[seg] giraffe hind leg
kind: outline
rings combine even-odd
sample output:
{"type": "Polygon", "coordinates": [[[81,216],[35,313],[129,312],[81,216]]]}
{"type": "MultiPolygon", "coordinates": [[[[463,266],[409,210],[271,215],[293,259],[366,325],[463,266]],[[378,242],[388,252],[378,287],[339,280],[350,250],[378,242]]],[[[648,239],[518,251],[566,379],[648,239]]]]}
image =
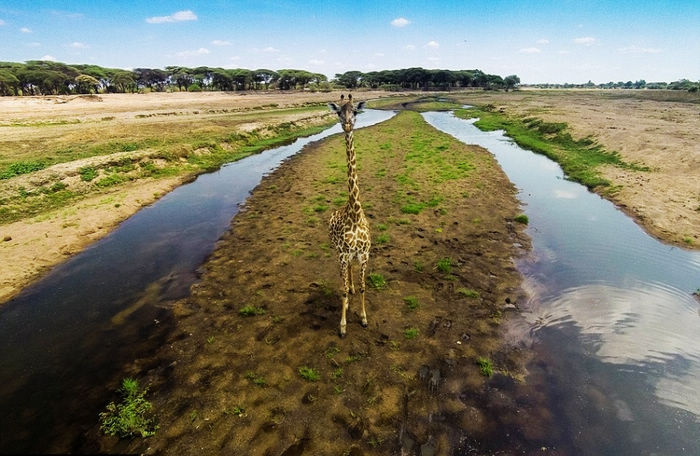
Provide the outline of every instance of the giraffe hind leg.
{"type": "Polygon", "coordinates": [[[367,264],[367,260],[363,260],[361,264],[360,290],[361,300],[361,310],[362,326],[366,328],[368,324],[365,307],[365,276],[367,264]]]}
{"type": "Polygon", "coordinates": [[[352,264],[351,261],[348,265],[349,286],[349,290],[350,294],[354,295],[355,294],[355,290],[353,277],[352,268],[352,264]]]}
{"type": "Polygon", "coordinates": [[[341,338],[344,338],[346,334],[346,315],[348,306],[349,284],[349,264],[341,260],[340,272],[341,270],[341,277],[343,281],[344,285],[344,291],[342,300],[341,321],[340,320],[339,334],[341,338]]]}

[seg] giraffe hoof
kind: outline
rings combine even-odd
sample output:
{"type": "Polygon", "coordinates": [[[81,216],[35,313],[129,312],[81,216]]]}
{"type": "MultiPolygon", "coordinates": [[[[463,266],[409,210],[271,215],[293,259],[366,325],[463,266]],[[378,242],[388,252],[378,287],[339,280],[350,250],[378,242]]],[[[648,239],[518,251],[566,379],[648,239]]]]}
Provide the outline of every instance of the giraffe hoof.
{"type": "Polygon", "coordinates": [[[346,337],[346,333],[342,331],[339,331],[339,336],[342,340],[343,339],[346,337]]]}
{"type": "Polygon", "coordinates": [[[368,322],[364,320],[361,323],[362,327],[364,328],[368,328],[368,322]]]}

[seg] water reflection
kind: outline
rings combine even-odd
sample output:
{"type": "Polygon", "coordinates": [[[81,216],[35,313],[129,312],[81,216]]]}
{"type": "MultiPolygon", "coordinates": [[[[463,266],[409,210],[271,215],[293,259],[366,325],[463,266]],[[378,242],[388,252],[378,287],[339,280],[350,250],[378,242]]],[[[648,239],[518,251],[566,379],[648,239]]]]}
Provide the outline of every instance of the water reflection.
{"type": "Polygon", "coordinates": [[[652,447],[662,454],[700,454],[700,358],[698,302],[689,294],[700,286],[700,253],[665,245],[651,237],[612,204],[578,184],[568,181],[558,165],[545,157],[523,150],[500,132],[481,132],[469,121],[456,118],[450,113],[427,113],[423,116],[434,126],[469,144],[478,144],[492,152],[510,179],[520,190],[519,197],[530,220],[528,232],[533,241],[533,254],[518,266],[527,279],[525,285],[532,297],[525,316],[542,369],[548,369],[528,381],[547,382],[553,408],[567,396],[601,398],[560,410],[563,426],[571,426],[565,434],[601,439],[602,434],[615,436],[607,446],[588,446],[583,437],[570,445],[581,450],[587,448],[597,454],[648,454],[652,447]],[[592,432],[585,416],[606,414],[613,418],[603,429],[592,432]]]}

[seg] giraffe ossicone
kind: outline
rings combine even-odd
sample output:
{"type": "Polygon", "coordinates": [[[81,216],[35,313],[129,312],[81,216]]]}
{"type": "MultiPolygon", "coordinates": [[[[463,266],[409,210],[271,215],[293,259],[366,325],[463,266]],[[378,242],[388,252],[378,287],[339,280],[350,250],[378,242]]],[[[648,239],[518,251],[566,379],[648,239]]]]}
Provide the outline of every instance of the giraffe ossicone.
{"type": "Polygon", "coordinates": [[[371,246],[369,224],[362,208],[357,179],[356,161],[353,132],[356,116],[364,106],[364,101],[354,105],[352,99],[352,95],[348,95],[347,102],[341,94],[341,104],[328,103],[329,107],[337,114],[345,134],[346,155],[348,172],[348,203],[331,216],[329,223],[329,233],[332,246],[336,249],[339,258],[341,279],[343,280],[344,289],[342,301],[342,311],[339,332],[340,336],[344,337],[346,333],[346,315],[349,302],[349,294],[354,292],[354,286],[352,276],[352,264],[355,260],[360,265],[360,285],[362,326],[366,328],[368,324],[365,307],[365,276],[371,246]]]}

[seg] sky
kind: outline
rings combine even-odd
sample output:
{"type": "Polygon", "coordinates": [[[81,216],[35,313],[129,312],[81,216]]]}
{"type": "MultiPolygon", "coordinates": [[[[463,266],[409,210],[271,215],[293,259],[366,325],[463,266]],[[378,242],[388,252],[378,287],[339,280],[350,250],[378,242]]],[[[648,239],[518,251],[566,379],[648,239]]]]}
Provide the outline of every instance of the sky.
{"type": "Polygon", "coordinates": [[[364,72],[414,67],[455,70],[474,69],[503,76],[517,74],[523,83],[598,83],[641,80],[670,82],[683,78],[700,81],[700,0],[538,0],[465,0],[461,1],[413,0],[278,1],[272,0],[238,1],[151,0],[147,1],[47,0],[0,0],[0,61],[54,60],[66,63],[88,63],[113,68],[163,68],[170,65],[280,70],[286,68],[302,69],[329,76],[355,69],[364,72]]]}

